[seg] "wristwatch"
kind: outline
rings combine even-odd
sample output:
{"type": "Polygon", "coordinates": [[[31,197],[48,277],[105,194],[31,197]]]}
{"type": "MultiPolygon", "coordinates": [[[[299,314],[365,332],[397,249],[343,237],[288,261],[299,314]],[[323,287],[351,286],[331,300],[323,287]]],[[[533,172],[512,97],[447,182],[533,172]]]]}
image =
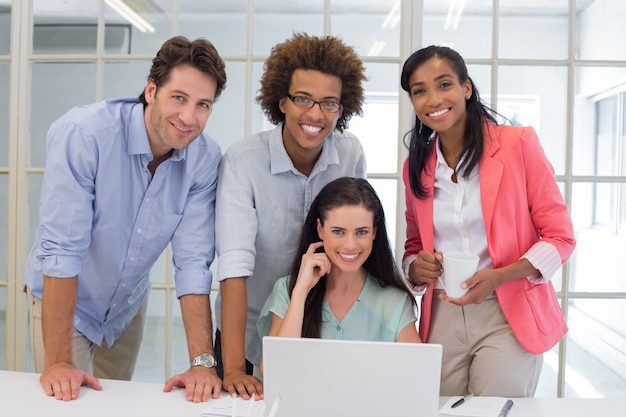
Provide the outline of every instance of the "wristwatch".
{"type": "Polygon", "coordinates": [[[217,362],[213,356],[207,353],[204,353],[200,355],[193,358],[190,362],[192,367],[195,366],[203,366],[209,368],[217,366],[217,362]]]}

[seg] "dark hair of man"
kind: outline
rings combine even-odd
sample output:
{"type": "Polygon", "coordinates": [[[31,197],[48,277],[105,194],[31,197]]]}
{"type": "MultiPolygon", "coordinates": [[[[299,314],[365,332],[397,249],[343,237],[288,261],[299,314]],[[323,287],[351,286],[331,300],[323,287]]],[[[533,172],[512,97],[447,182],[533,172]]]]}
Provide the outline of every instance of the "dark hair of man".
{"type": "MultiPolygon", "coordinates": [[[[320,241],[317,229],[317,218],[323,224],[330,210],[346,206],[362,206],[374,214],[374,227],[376,232],[371,253],[363,266],[368,273],[374,278],[381,287],[391,286],[408,294],[415,305],[415,298],[405,284],[395,261],[386,230],[384,213],[382,205],[375,191],[366,179],[343,177],[328,183],[319,193],[314,200],[309,211],[303,227],[296,256],[291,270],[288,289],[290,297],[295,286],[301,263],[302,255],[307,251],[310,244],[320,241]]],[[[321,334],[322,308],[326,285],[325,275],[310,291],[306,298],[302,332],[302,337],[319,338],[321,334]]]]}
{"type": "MultiPolygon", "coordinates": [[[[168,81],[172,71],[176,67],[180,65],[189,65],[215,79],[217,87],[214,99],[217,100],[226,86],[227,79],[226,75],[224,62],[211,42],[205,39],[201,38],[191,41],[182,36],[177,36],[168,40],[163,44],[153,60],[148,79],[153,81],[158,89],[168,81]]],[[[139,99],[145,106],[147,103],[145,99],[145,90],[140,94],[139,99]]]]}
{"type": "Polygon", "coordinates": [[[362,106],[364,99],[364,90],[362,83],[366,78],[363,63],[353,48],[346,46],[340,39],[331,36],[317,37],[304,34],[295,34],[292,38],[275,46],[264,64],[264,73],[261,80],[261,87],[256,99],[266,115],[273,124],[277,125],[285,120],[285,114],[280,110],[279,102],[288,95],[293,73],[297,69],[314,70],[339,77],[342,82],[341,103],[344,109],[338,120],[336,128],[341,132],[348,127],[348,122],[354,114],[362,115],[362,106]]]}
{"type": "MultiPolygon", "coordinates": [[[[486,120],[496,124],[498,123],[495,117],[498,113],[483,104],[480,98],[477,87],[469,76],[465,62],[459,53],[447,47],[432,45],[414,52],[405,62],[401,74],[401,88],[411,96],[409,80],[414,71],[431,58],[438,58],[447,61],[456,73],[458,80],[462,84],[469,80],[473,89],[470,98],[466,100],[467,120],[464,136],[464,148],[461,154],[464,159],[457,171],[462,172],[463,178],[468,178],[473,168],[479,163],[484,149],[483,124],[486,120]]],[[[434,151],[434,143],[431,139],[432,129],[422,123],[416,115],[413,128],[405,135],[405,144],[409,149],[409,179],[412,192],[420,199],[424,199],[430,194],[431,190],[426,190],[420,179],[430,152],[434,151]],[[406,143],[407,137],[410,143],[406,143]]]]}

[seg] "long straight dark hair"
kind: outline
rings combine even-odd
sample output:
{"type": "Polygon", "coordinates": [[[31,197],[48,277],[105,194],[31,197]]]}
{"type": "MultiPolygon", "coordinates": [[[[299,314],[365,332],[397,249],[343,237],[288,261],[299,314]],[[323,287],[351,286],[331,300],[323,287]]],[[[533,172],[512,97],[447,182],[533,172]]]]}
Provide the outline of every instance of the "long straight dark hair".
{"type": "MultiPolygon", "coordinates": [[[[479,162],[482,156],[484,147],[484,133],[483,124],[486,120],[498,125],[496,116],[500,116],[495,110],[485,105],[481,100],[476,85],[469,76],[465,62],[459,53],[450,48],[442,46],[429,46],[413,53],[404,63],[401,75],[401,88],[411,96],[409,80],[414,71],[431,58],[437,58],[445,60],[452,66],[462,84],[469,80],[473,89],[470,98],[466,100],[467,120],[464,136],[464,147],[461,154],[463,161],[458,169],[464,178],[468,178],[472,170],[479,162]]],[[[409,150],[409,177],[411,190],[418,198],[423,199],[429,196],[430,190],[427,190],[421,182],[421,174],[424,170],[427,159],[434,147],[432,137],[435,132],[429,127],[422,123],[416,114],[413,128],[405,136],[405,143],[409,150]]]]}
{"type": "MultiPolygon", "coordinates": [[[[366,179],[343,177],[330,182],[321,190],[312,203],[303,227],[297,252],[291,270],[288,289],[290,297],[296,283],[303,255],[308,249],[311,243],[320,241],[317,229],[317,219],[324,223],[330,210],[346,206],[362,206],[374,214],[374,225],[376,232],[371,253],[364,263],[363,267],[377,282],[382,287],[389,286],[397,288],[407,293],[415,305],[415,298],[404,283],[393,255],[386,229],[383,207],[375,191],[366,179]]],[[[326,278],[324,275],[310,291],[306,299],[302,331],[302,337],[319,338],[321,334],[322,314],[322,308],[326,286],[326,278]]]]}

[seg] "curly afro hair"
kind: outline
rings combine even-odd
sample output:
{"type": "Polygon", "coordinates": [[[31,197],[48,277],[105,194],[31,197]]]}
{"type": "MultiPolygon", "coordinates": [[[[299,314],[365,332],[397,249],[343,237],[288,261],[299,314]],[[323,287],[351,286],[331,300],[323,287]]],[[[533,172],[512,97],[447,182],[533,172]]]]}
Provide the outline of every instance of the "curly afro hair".
{"type": "Polygon", "coordinates": [[[276,125],[284,121],[285,117],[279,107],[279,101],[288,95],[293,73],[296,69],[316,70],[326,74],[338,76],[342,82],[342,89],[341,102],[343,106],[343,112],[337,123],[336,127],[340,132],[347,128],[349,120],[355,115],[362,115],[362,106],[364,99],[364,89],[362,84],[366,79],[363,63],[353,48],[345,45],[340,39],[331,36],[317,37],[308,35],[304,33],[297,33],[290,39],[275,46],[264,64],[264,73],[261,80],[261,87],[256,99],[271,122],[276,125]]]}

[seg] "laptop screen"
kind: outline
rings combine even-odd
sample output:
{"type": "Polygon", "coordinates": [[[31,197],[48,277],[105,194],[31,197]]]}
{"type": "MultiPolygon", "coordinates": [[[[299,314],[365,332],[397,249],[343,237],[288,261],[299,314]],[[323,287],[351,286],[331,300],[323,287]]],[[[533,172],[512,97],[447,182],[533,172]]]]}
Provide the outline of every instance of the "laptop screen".
{"type": "Polygon", "coordinates": [[[434,417],[438,414],[442,346],[437,344],[423,344],[298,338],[264,337],[263,341],[264,381],[264,395],[269,409],[276,398],[280,397],[276,417],[434,417]]]}

